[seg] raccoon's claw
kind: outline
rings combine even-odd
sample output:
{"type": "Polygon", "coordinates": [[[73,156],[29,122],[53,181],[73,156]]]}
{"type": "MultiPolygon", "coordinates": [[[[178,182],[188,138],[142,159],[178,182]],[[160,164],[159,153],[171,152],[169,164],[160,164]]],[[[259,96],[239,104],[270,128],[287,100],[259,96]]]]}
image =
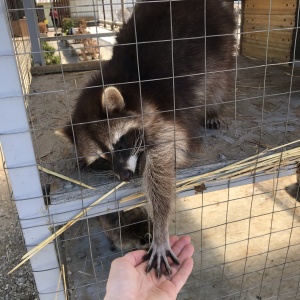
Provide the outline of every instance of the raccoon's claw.
{"type": "Polygon", "coordinates": [[[217,119],[208,119],[206,123],[206,127],[209,129],[219,129],[220,127],[220,121],[217,119]]]}
{"type": "Polygon", "coordinates": [[[144,257],[144,261],[149,260],[146,271],[147,273],[151,271],[153,269],[151,268],[156,268],[158,278],[160,278],[161,274],[161,264],[163,263],[168,274],[171,275],[172,272],[167,257],[170,257],[173,262],[178,265],[180,264],[179,260],[173,252],[168,244],[157,245],[153,242],[147,254],[144,257]]]}
{"type": "Polygon", "coordinates": [[[110,246],[110,250],[113,251],[117,250],[117,249],[114,243],[111,243],[110,246]]]}

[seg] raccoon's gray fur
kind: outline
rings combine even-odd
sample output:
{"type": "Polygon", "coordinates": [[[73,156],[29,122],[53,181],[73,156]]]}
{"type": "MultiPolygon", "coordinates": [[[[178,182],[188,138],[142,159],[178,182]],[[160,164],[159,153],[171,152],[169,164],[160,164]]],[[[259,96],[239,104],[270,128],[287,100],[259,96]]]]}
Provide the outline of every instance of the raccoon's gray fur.
{"type": "Polygon", "coordinates": [[[296,175],[296,183],[290,184],[290,185],[285,187],[286,192],[292,197],[295,198],[299,203],[300,201],[300,163],[297,164],[296,175]]]}
{"type": "Polygon", "coordinates": [[[128,211],[124,211],[112,213],[100,216],[97,217],[102,228],[105,234],[109,240],[111,244],[111,250],[113,251],[117,249],[120,250],[124,250],[137,249],[147,244],[152,241],[152,222],[148,220],[148,215],[146,209],[143,207],[139,207],[128,211]]]}
{"type": "Polygon", "coordinates": [[[147,271],[157,264],[157,275],[161,275],[161,263],[165,264],[167,271],[171,272],[167,259],[169,255],[174,262],[179,263],[169,244],[168,224],[175,199],[176,168],[186,167],[190,162],[191,154],[196,150],[194,140],[198,137],[200,128],[207,122],[207,127],[219,127],[217,116],[227,98],[232,81],[229,70],[233,70],[234,34],[235,24],[233,18],[233,13],[228,11],[220,0],[152,1],[136,3],[133,15],[117,34],[112,60],[102,63],[102,71],[90,81],[79,97],[72,118],[72,123],[61,131],[75,143],[78,154],[87,164],[91,164],[100,157],[110,162],[115,174],[122,180],[130,180],[137,166],[140,153],[144,152],[143,181],[147,199],[152,203],[153,239],[148,255],[149,261],[147,271]]]}

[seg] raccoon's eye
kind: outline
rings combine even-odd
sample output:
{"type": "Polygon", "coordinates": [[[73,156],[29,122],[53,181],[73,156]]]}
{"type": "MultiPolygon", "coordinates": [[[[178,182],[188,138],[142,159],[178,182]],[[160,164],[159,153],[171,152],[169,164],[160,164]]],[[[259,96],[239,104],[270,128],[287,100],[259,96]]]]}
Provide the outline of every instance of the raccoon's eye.
{"type": "Polygon", "coordinates": [[[119,141],[118,146],[120,147],[117,147],[121,150],[126,149],[126,141],[124,137],[125,136],[122,136],[119,141]]]}
{"type": "Polygon", "coordinates": [[[122,143],[120,143],[120,149],[125,149],[126,147],[124,142],[122,143]]]}

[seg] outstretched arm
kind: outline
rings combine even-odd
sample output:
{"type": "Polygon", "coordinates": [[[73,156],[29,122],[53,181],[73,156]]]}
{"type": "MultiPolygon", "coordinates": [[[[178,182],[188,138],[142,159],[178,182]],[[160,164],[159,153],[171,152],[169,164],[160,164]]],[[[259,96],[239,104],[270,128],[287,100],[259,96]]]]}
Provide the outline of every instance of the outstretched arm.
{"type": "Polygon", "coordinates": [[[145,167],[143,176],[147,197],[151,203],[153,210],[153,214],[152,218],[153,224],[153,239],[150,249],[145,257],[145,259],[149,260],[147,268],[147,273],[154,267],[156,267],[158,277],[160,277],[162,272],[161,266],[164,265],[168,273],[171,274],[171,269],[167,257],[169,256],[175,264],[180,264],[176,256],[173,252],[170,246],[169,241],[168,225],[175,199],[175,157],[172,150],[174,149],[173,143],[166,143],[147,151],[145,167]]]}

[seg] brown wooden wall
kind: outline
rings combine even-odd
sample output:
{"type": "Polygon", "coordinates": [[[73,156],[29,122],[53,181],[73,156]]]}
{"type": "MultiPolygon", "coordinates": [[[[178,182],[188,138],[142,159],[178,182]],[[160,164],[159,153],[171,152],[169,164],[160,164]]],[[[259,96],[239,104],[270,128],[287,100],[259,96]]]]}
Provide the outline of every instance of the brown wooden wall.
{"type": "Polygon", "coordinates": [[[291,48],[293,44],[293,32],[296,18],[297,0],[271,0],[272,4],[270,8],[270,0],[244,0],[242,24],[241,53],[248,56],[260,59],[265,59],[266,55],[267,39],[268,41],[268,52],[267,50],[268,61],[273,62],[287,62],[291,60],[291,48]],[[270,12],[270,19],[269,16],[269,10],[270,12]]]}

